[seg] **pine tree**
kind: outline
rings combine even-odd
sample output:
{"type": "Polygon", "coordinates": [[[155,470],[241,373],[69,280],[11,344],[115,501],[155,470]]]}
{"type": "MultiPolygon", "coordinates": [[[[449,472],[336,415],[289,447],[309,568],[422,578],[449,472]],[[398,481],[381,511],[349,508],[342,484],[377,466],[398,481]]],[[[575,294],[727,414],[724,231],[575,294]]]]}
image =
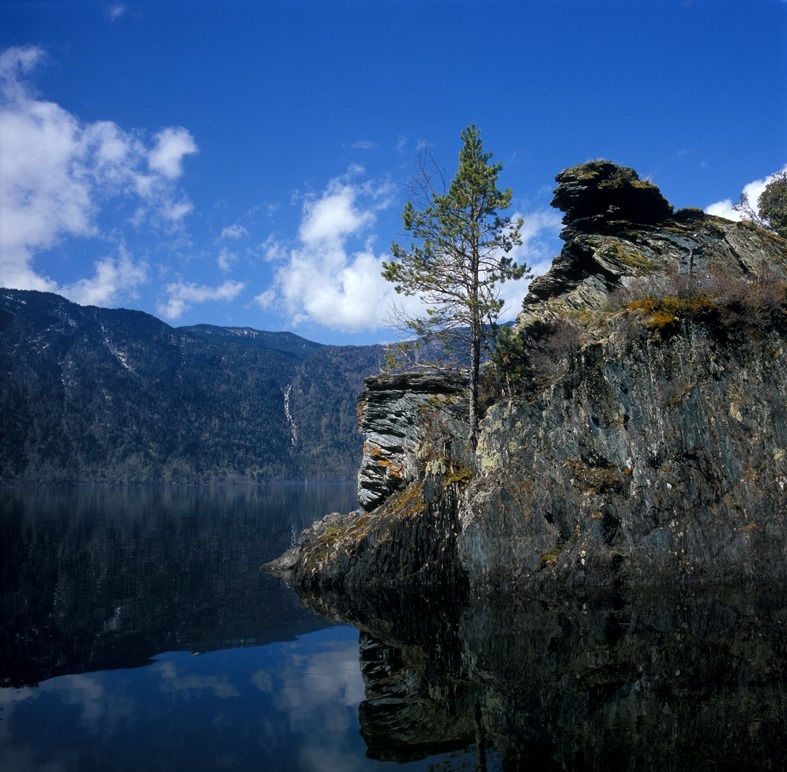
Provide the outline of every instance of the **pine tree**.
{"type": "Polygon", "coordinates": [[[521,219],[514,224],[498,213],[510,206],[512,190],[500,191],[497,186],[501,163],[489,163],[493,154],[484,152],[479,130],[472,124],[461,133],[462,145],[457,173],[445,192],[438,192],[433,185],[434,175],[427,174],[424,166],[416,188],[420,193],[417,206],[408,200],[403,212],[404,229],[412,236],[407,249],[394,241],[391,248],[393,260],[383,263],[383,277],[394,284],[397,293],[419,296],[427,308],[423,316],[404,316],[405,326],[422,339],[439,338],[445,341],[460,341],[468,347],[469,359],[468,413],[471,445],[475,448],[478,428],[478,400],[481,354],[503,306],[498,287],[505,280],[522,278],[530,272],[526,265],[517,263],[507,254],[521,242],[521,219]]]}

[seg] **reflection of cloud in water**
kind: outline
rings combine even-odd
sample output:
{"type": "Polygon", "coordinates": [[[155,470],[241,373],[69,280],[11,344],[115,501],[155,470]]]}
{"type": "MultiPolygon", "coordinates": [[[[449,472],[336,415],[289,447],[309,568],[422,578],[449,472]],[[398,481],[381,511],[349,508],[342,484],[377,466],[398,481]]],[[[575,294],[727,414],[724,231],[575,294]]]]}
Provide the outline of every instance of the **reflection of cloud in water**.
{"type": "MultiPolygon", "coordinates": [[[[60,698],[63,703],[81,708],[82,714],[82,723],[85,728],[94,733],[98,731],[102,718],[105,714],[108,703],[105,699],[103,684],[91,676],[82,674],[69,676],[58,679],[57,690],[60,694],[60,698]]],[[[44,688],[50,685],[45,684],[44,688]]]]}
{"type": "Polygon", "coordinates": [[[77,768],[85,761],[85,749],[98,748],[110,758],[119,735],[137,738],[141,758],[155,752],[158,743],[183,743],[196,730],[210,747],[210,765],[215,769],[243,767],[251,754],[270,760],[270,769],[298,769],[307,772],[325,772],[339,769],[351,772],[368,768],[358,725],[358,706],[365,694],[359,663],[357,632],[346,628],[334,628],[289,641],[243,650],[212,653],[196,659],[179,652],[161,654],[153,664],[143,668],[56,677],[34,688],[0,689],[0,769],[58,772],[62,769],[77,768]],[[67,734],[52,742],[37,742],[36,728],[28,725],[32,710],[61,722],[67,734]],[[172,722],[172,735],[159,732],[159,722],[172,722]],[[50,763],[53,748],[57,748],[56,763],[50,763]],[[182,719],[187,702],[190,720],[182,719]],[[41,706],[31,710],[32,702],[41,706]]]}
{"type": "Polygon", "coordinates": [[[28,743],[15,742],[12,729],[13,715],[17,706],[50,695],[63,704],[75,708],[79,713],[79,725],[89,734],[101,737],[102,742],[124,730],[127,726],[135,723],[138,706],[133,699],[115,692],[107,692],[99,677],[88,674],[58,676],[37,686],[17,689],[0,689],[0,705],[3,719],[0,723],[0,765],[1,769],[18,771],[57,772],[78,767],[79,754],[75,751],[62,751],[62,755],[56,760],[42,761],[42,749],[28,743]]]}
{"type": "MultiPolygon", "coordinates": [[[[357,641],[340,640],[317,645],[309,642],[308,636],[288,649],[280,667],[276,672],[259,670],[252,674],[251,681],[259,690],[272,696],[275,707],[288,717],[290,731],[301,735],[305,739],[299,750],[299,767],[305,770],[351,770],[363,768],[363,759],[349,749],[350,740],[357,737],[357,708],[364,695],[364,685],[360,671],[357,641]]],[[[275,726],[268,725],[268,732],[275,733],[275,726]]]]}
{"type": "Polygon", "coordinates": [[[176,694],[180,697],[188,699],[192,692],[200,692],[207,691],[212,692],[215,697],[222,698],[229,698],[241,696],[238,689],[229,681],[227,675],[217,676],[210,676],[188,675],[182,673],[173,661],[163,661],[155,664],[151,669],[159,674],[162,680],[161,691],[166,694],[176,694]]]}
{"type": "Polygon", "coordinates": [[[99,677],[87,673],[77,675],[68,675],[53,679],[41,685],[41,690],[55,693],[63,704],[77,707],[81,712],[81,725],[91,734],[100,734],[105,738],[117,733],[121,724],[134,723],[136,705],[132,699],[115,691],[107,692],[99,677]]]}
{"type": "MultiPolygon", "coordinates": [[[[16,708],[19,704],[37,699],[41,693],[40,689],[28,687],[20,688],[0,688],[0,715],[2,719],[0,723],[0,749],[3,766],[9,769],[16,769],[17,767],[9,766],[7,760],[10,749],[15,754],[24,754],[27,750],[20,748],[9,748],[12,741],[10,728],[12,718],[16,708]]],[[[26,765],[22,765],[17,768],[23,769],[32,768],[26,765]]]]}
{"type": "Polygon", "coordinates": [[[253,684],[261,691],[274,694],[274,701],[277,708],[289,714],[292,727],[296,729],[303,719],[312,722],[308,715],[321,708],[335,709],[337,704],[355,708],[364,697],[364,686],[359,666],[357,643],[340,641],[325,646],[322,651],[309,654],[294,650],[283,664],[281,671],[273,674],[265,670],[256,671],[251,678],[253,684]],[[277,689],[274,685],[274,679],[281,683],[277,689]]]}
{"type": "Polygon", "coordinates": [[[268,694],[272,693],[274,689],[273,679],[271,673],[265,670],[259,670],[252,674],[251,681],[254,686],[262,692],[268,694]]]}

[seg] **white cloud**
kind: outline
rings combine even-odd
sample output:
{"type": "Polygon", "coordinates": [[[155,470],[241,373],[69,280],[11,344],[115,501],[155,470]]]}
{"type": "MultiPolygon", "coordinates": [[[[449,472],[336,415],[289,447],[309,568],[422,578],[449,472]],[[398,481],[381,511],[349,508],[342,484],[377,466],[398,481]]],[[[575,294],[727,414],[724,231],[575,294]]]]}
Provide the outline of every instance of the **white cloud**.
{"type": "Polygon", "coordinates": [[[196,151],[196,143],[185,128],[167,128],[157,134],[150,150],[137,133],[127,132],[108,120],[85,124],[61,106],[36,97],[27,79],[46,57],[39,47],[7,48],[0,57],[0,285],[13,288],[58,291],[95,298],[115,298],[124,288],[134,290],[145,271],[130,268],[127,259],[98,261],[95,275],[62,287],[35,267],[36,256],[72,237],[105,238],[98,221],[108,199],[138,202],[134,224],[163,224],[172,229],[192,210],[192,205],[173,184],[182,172],[183,157],[196,151]]]}
{"type": "Polygon", "coordinates": [[[238,256],[233,252],[224,246],[220,251],[217,261],[218,265],[222,271],[228,271],[237,260],[238,256]]]}
{"type": "Polygon", "coordinates": [[[511,218],[515,220],[521,216],[524,222],[520,231],[522,239],[522,245],[514,249],[511,254],[518,262],[526,262],[531,268],[534,275],[541,275],[549,269],[553,258],[562,246],[559,239],[559,233],[562,227],[562,215],[553,208],[536,210],[524,215],[517,213],[511,218]]]}
{"type": "Polygon", "coordinates": [[[245,287],[244,283],[236,281],[227,281],[217,287],[180,282],[168,284],[165,289],[168,297],[166,302],[158,305],[158,312],[167,319],[174,320],[180,318],[185,311],[193,305],[211,301],[233,301],[245,287]]]}
{"type": "Polygon", "coordinates": [[[115,22],[125,15],[127,9],[125,5],[117,3],[119,4],[110,4],[106,9],[106,15],[110,22],[115,22]]]}
{"type": "Polygon", "coordinates": [[[270,234],[265,241],[260,244],[263,259],[268,262],[273,262],[284,261],[288,254],[286,246],[282,242],[278,240],[274,234],[270,234]]]}
{"type": "Polygon", "coordinates": [[[264,309],[278,308],[288,315],[289,323],[296,326],[311,321],[335,330],[357,332],[385,327],[388,319],[388,302],[394,295],[393,286],[381,277],[382,262],[388,255],[376,255],[365,240],[380,210],[389,207],[391,190],[387,184],[375,185],[355,179],[363,171],[359,168],[352,168],[349,175],[331,180],[321,195],[306,200],[298,233],[299,243],[293,248],[287,248],[271,236],[261,245],[265,259],[278,264],[273,285],[254,299],[264,309]]]}
{"type": "Polygon", "coordinates": [[[184,127],[165,128],[155,136],[155,145],[149,154],[148,160],[150,169],[168,179],[175,179],[181,176],[183,159],[188,155],[198,152],[196,144],[190,133],[184,127]]]}
{"type": "MultiPolygon", "coordinates": [[[[765,188],[774,178],[778,174],[787,172],[787,163],[780,170],[762,179],[755,180],[744,186],[742,193],[746,195],[750,205],[756,210],[758,201],[765,188]]],[[[741,221],[746,218],[738,211],[734,207],[737,202],[734,202],[730,199],[725,199],[714,203],[705,208],[705,212],[709,214],[719,216],[734,221],[741,221]]]]}
{"type": "Polygon", "coordinates": [[[237,224],[233,224],[222,229],[221,234],[221,238],[231,240],[239,240],[250,237],[248,231],[243,225],[237,224]]]}
{"type": "Polygon", "coordinates": [[[735,221],[739,221],[743,219],[742,214],[734,209],[734,202],[730,199],[726,199],[714,203],[705,208],[705,213],[718,216],[735,221]]]}
{"type": "Polygon", "coordinates": [[[320,198],[307,201],[304,207],[304,216],[299,229],[299,237],[306,246],[316,246],[341,243],[348,237],[372,223],[375,218],[373,211],[359,209],[356,203],[359,196],[358,186],[333,180],[320,198]]]}
{"type": "Polygon", "coordinates": [[[135,262],[125,249],[121,246],[118,258],[108,257],[95,263],[95,276],[79,280],[60,288],[60,292],[73,301],[80,304],[106,306],[114,304],[121,294],[127,293],[148,280],[148,268],[144,262],[135,262]]]}
{"type": "Polygon", "coordinates": [[[162,217],[166,220],[176,223],[180,221],[193,211],[193,205],[188,199],[182,199],[179,201],[165,201],[161,213],[162,217]]]}
{"type": "MultiPolygon", "coordinates": [[[[517,212],[510,218],[515,222],[520,216],[524,220],[520,230],[522,244],[512,250],[509,254],[516,262],[528,264],[534,277],[545,273],[549,268],[555,253],[560,249],[558,234],[562,224],[561,215],[553,209],[540,209],[524,215],[517,212]]],[[[505,303],[499,319],[502,323],[513,320],[521,309],[521,305],[530,283],[530,278],[513,281],[507,281],[499,285],[500,297],[505,303]]]]}
{"type": "MultiPolygon", "coordinates": [[[[376,222],[378,213],[392,204],[391,188],[358,179],[361,170],[353,169],[351,175],[331,180],[321,195],[310,199],[304,204],[297,245],[289,248],[271,235],[261,246],[265,260],[278,264],[272,285],[254,299],[257,305],[265,310],[278,309],[287,314],[290,325],[296,326],[310,322],[346,332],[360,332],[391,327],[391,312],[394,305],[408,314],[420,314],[425,310],[417,298],[397,295],[392,284],[381,277],[382,264],[391,255],[376,253],[372,247],[371,228],[376,222]]],[[[559,248],[557,234],[561,225],[560,214],[552,210],[539,210],[525,216],[522,231],[523,244],[510,254],[519,262],[527,262],[537,274],[546,271],[553,255],[559,248]]],[[[499,288],[506,305],[502,320],[513,318],[519,310],[529,281],[504,282],[499,288]]]]}

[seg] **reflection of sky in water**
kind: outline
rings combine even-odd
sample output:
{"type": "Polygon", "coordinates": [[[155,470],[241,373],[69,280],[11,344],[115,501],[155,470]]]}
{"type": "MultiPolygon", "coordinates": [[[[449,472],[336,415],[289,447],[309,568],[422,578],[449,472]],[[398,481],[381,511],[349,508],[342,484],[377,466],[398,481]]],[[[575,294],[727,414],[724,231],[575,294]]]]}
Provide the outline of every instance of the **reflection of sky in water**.
{"type": "Polygon", "coordinates": [[[69,769],[252,769],[325,771],[375,769],[389,766],[368,760],[358,725],[358,705],[365,695],[358,660],[358,632],[351,627],[333,627],[294,640],[260,647],[219,651],[193,656],[181,651],[162,654],[149,667],[56,677],[34,687],[0,690],[0,768],[7,770],[43,770],[50,772],[69,769]]]}

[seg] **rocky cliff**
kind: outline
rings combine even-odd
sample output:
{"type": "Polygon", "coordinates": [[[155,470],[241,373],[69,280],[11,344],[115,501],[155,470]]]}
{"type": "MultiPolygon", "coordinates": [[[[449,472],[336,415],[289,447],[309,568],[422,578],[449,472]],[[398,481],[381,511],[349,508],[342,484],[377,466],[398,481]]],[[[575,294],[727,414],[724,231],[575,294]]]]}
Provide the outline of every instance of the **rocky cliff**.
{"type": "Polygon", "coordinates": [[[486,389],[488,397],[477,452],[467,454],[457,383],[409,376],[371,378],[360,400],[362,424],[368,438],[359,480],[362,510],[306,532],[291,562],[295,584],[310,591],[331,587],[362,599],[363,593],[439,581],[476,591],[508,589],[531,593],[568,590],[583,594],[643,588],[787,580],[787,363],[785,356],[787,242],[750,224],[729,222],[692,209],[675,211],[653,184],[639,179],[633,170],[598,160],[558,174],[553,204],[564,212],[564,246],[548,274],[534,281],[513,332],[501,340],[486,389]]]}

